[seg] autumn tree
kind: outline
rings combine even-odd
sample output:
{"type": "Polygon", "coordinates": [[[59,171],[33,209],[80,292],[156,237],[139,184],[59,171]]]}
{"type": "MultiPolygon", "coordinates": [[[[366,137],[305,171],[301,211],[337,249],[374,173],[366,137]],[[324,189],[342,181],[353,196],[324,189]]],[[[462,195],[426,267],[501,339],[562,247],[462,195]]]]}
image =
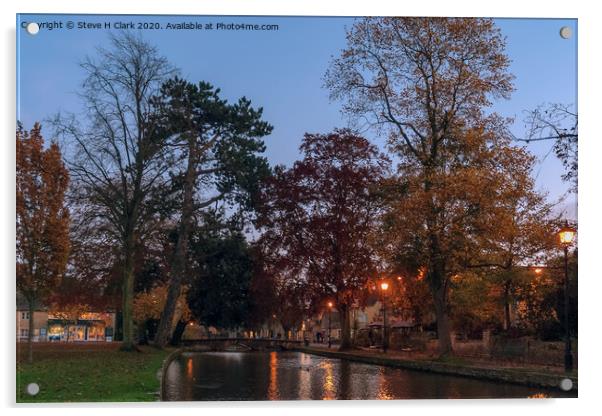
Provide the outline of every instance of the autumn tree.
{"type": "Polygon", "coordinates": [[[58,288],[51,296],[49,300],[55,310],[89,309],[98,310],[119,309],[120,292],[118,288],[117,261],[119,257],[119,248],[115,246],[114,241],[105,231],[106,227],[93,216],[88,216],[87,208],[78,203],[74,203],[71,194],[77,193],[76,186],[72,183],[67,194],[70,211],[70,255],[64,275],[58,288]]]}
{"type": "Polygon", "coordinates": [[[269,246],[263,246],[264,241],[260,241],[251,248],[254,260],[254,266],[250,289],[250,304],[251,324],[260,325],[273,318],[278,320],[282,326],[286,337],[292,329],[299,327],[305,317],[311,314],[311,297],[306,289],[304,282],[299,280],[297,276],[289,274],[294,270],[286,266],[289,260],[285,257],[262,251],[269,250],[269,246]]]}
{"type": "Polygon", "coordinates": [[[260,244],[255,243],[251,245],[251,255],[253,259],[253,266],[251,278],[249,285],[249,295],[250,301],[247,328],[253,330],[259,330],[264,323],[270,319],[276,312],[278,302],[277,295],[275,277],[268,265],[266,257],[263,253],[262,248],[260,244]]]}
{"type": "MultiPolygon", "coordinates": [[[[529,274],[529,278],[520,281],[516,288],[517,310],[517,321],[515,325],[523,333],[533,333],[541,339],[546,340],[560,340],[565,336],[564,323],[564,304],[565,300],[564,293],[564,256],[552,256],[536,273],[533,268],[524,272],[529,274]]],[[[578,260],[577,249],[568,256],[569,288],[569,311],[568,321],[571,335],[576,336],[578,332],[578,260]]]]}
{"type": "Polygon", "coordinates": [[[484,215],[490,219],[482,229],[487,231],[477,235],[479,252],[467,252],[465,263],[469,269],[481,269],[495,283],[501,287],[501,299],[504,311],[504,328],[508,329],[512,326],[510,310],[510,305],[516,297],[517,286],[525,280],[532,280],[535,276],[530,266],[543,263],[548,254],[558,246],[555,241],[558,218],[553,215],[554,204],[547,202],[546,195],[535,190],[535,182],[532,175],[535,164],[535,157],[521,150],[513,149],[513,157],[516,163],[506,163],[504,168],[506,173],[504,185],[498,189],[497,198],[484,215]]]}
{"type": "Polygon", "coordinates": [[[140,240],[143,235],[153,229],[155,216],[162,205],[159,192],[169,180],[169,152],[165,145],[165,138],[153,122],[151,98],[157,94],[162,83],[174,73],[173,69],[154,47],[133,33],[125,32],[119,35],[111,36],[109,49],[97,48],[97,57],[89,57],[80,65],[85,74],[80,95],[84,103],[84,113],[77,116],[58,116],[55,121],[57,132],[63,136],[72,149],[67,158],[69,167],[78,191],[77,202],[88,210],[89,218],[99,219],[106,237],[110,237],[119,250],[118,262],[122,289],[123,350],[134,349],[134,334],[132,310],[134,291],[134,262],[136,251],[140,249],[140,240]]]}
{"type": "Polygon", "coordinates": [[[69,212],[65,205],[65,194],[69,181],[69,174],[63,162],[60,150],[56,142],[45,149],[40,124],[36,123],[31,131],[27,132],[20,124],[16,132],[16,281],[18,291],[26,298],[29,307],[28,358],[31,363],[33,359],[32,342],[34,331],[34,314],[36,306],[45,301],[58,285],[65,270],[69,253],[69,212]]]}
{"type": "Polygon", "coordinates": [[[510,62],[504,51],[505,41],[492,19],[462,18],[385,18],[359,19],[347,33],[347,46],[338,58],[333,60],[325,78],[326,86],[330,89],[332,98],[344,100],[344,111],[354,118],[368,123],[380,133],[388,135],[390,148],[400,159],[398,170],[401,184],[409,192],[395,213],[402,213],[400,230],[406,252],[410,251],[426,266],[426,278],[431,288],[436,313],[440,352],[445,355],[451,351],[448,303],[449,280],[457,271],[457,255],[470,240],[470,234],[478,229],[476,224],[469,224],[484,210],[481,201],[488,192],[492,198],[496,180],[486,180],[486,172],[500,172],[496,157],[498,147],[505,145],[506,123],[494,114],[484,114],[494,98],[508,98],[513,89],[512,76],[508,71],[510,62]]]}
{"type": "MultiPolygon", "coordinates": [[[[119,311],[122,297],[122,269],[120,264],[121,252],[110,231],[112,227],[76,200],[70,207],[70,234],[71,248],[68,264],[61,283],[51,296],[49,302],[53,311],[119,311]]],[[[152,230],[143,234],[139,240],[139,248],[134,255],[134,295],[148,291],[154,287],[165,283],[168,270],[168,258],[173,250],[172,228],[167,224],[155,223],[152,230]]],[[[120,340],[122,333],[122,324],[121,313],[116,316],[115,338],[120,340]]],[[[138,328],[137,334],[144,334],[144,329],[138,328]]],[[[70,191],[77,194],[77,188],[70,191]]]]}
{"type": "Polygon", "coordinates": [[[179,168],[173,175],[176,194],[181,200],[177,240],[171,264],[169,290],[155,341],[158,346],[165,346],[171,333],[175,301],[179,297],[181,284],[186,272],[187,256],[187,247],[194,221],[201,211],[225,201],[231,204],[238,203],[240,210],[250,206],[251,199],[257,188],[259,180],[269,173],[267,161],[261,154],[266,148],[261,138],[271,133],[272,127],[262,119],[262,108],[254,109],[249,100],[243,97],[232,105],[219,96],[220,90],[205,82],[194,84],[178,78],[165,82],[159,96],[153,101],[165,136],[171,137],[170,144],[177,149],[179,168]]]}
{"type": "MultiPolygon", "coordinates": [[[[168,285],[164,283],[152,287],[135,295],[133,305],[133,316],[139,330],[139,340],[143,343],[147,343],[152,334],[147,334],[148,328],[147,322],[151,321],[158,322],[164,309],[168,290],[168,285]]],[[[187,289],[185,286],[177,300],[172,325],[174,325],[181,320],[187,322],[191,319],[191,313],[186,299],[187,289]]]]}
{"type": "Polygon", "coordinates": [[[300,282],[295,279],[280,279],[275,279],[275,305],[274,314],[282,326],[285,338],[289,336],[289,332],[300,326],[303,320],[308,314],[307,298],[305,295],[305,286],[300,282]]]}
{"type": "Polygon", "coordinates": [[[342,330],[341,349],[350,348],[350,310],[355,300],[369,278],[375,275],[377,268],[375,254],[368,237],[382,205],[374,190],[387,170],[389,162],[369,141],[348,130],[337,130],[329,134],[306,134],[300,147],[303,157],[289,169],[278,167],[264,190],[262,212],[260,224],[265,232],[262,236],[264,252],[278,258],[269,261],[278,262],[282,275],[302,286],[314,304],[328,297],[334,300],[342,318],[342,330]]]}
{"type": "Polygon", "coordinates": [[[428,285],[424,278],[424,273],[420,270],[416,273],[411,273],[407,272],[397,277],[400,279],[393,279],[392,289],[390,297],[393,308],[399,311],[402,316],[412,320],[417,324],[423,325],[432,322],[432,313],[433,309],[432,300],[428,285]]]}
{"type": "Polygon", "coordinates": [[[501,327],[502,317],[500,313],[500,285],[481,270],[467,270],[451,278],[450,293],[451,318],[454,329],[466,336],[478,338],[485,329],[497,329],[501,327]]]}

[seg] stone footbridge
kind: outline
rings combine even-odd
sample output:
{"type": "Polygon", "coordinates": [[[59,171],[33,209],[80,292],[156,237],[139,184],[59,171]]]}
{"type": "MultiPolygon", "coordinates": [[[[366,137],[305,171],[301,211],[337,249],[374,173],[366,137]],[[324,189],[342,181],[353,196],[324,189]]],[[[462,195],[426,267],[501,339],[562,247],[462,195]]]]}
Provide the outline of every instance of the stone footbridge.
{"type": "Polygon", "coordinates": [[[202,338],[198,339],[187,339],[181,341],[181,346],[195,349],[213,351],[226,351],[230,350],[241,351],[250,351],[294,349],[303,345],[303,341],[269,338],[202,338]]]}

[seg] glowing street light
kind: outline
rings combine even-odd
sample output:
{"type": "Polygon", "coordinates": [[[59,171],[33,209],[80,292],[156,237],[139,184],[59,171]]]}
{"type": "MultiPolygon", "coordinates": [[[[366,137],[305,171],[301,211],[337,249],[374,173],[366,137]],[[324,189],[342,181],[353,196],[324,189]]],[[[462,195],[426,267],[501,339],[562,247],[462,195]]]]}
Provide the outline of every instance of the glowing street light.
{"type": "Polygon", "coordinates": [[[535,274],[539,275],[540,274],[541,274],[543,270],[541,270],[543,269],[538,267],[534,269],[535,274]]]}
{"type": "Polygon", "coordinates": [[[569,226],[568,223],[565,223],[565,226],[560,229],[558,233],[560,244],[566,247],[570,246],[574,240],[576,232],[575,229],[569,226]]]}
{"type": "Polygon", "coordinates": [[[564,288],[564,315],[565,337],[565,343],[564,366],[566,372],[570,372],[573,368],[573,363],[571,347],[569,320],[569,287],[568,264],[568,248],[574,241],[576,230],[568,225],[566,221],[565,224],[558,232],[559,241],[564,251],[564,267],[565,271],[564,288]]]}
{"type": "Polygon", "coordinates": [[[329,301],[327,305],[328,305],[329,316],[328,325],[328,348],[331,348],[331,319],[333,306],[333,302],[329,301]]]}
{"type": "Polygon", "coordinates": [[[387,328],[386,315],[385,292],[389,289],[389,285],[386,281],[382,281],[380,285],[381,289],[382,302],[383,312],[383,338],[382,345],[383,353],[386,353],[388,346],[387,328]]]}

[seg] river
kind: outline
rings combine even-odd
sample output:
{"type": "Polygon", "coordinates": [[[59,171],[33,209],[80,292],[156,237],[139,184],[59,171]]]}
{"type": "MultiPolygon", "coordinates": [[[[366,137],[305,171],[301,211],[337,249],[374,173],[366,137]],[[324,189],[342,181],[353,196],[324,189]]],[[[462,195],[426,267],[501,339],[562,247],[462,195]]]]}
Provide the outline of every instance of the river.
{"type": "Polygon", "coordinates": [[[172,362],[167,370],[166,381],[166,398],[170,401],[265,400],[395,399],[485,398],[521,398],[576,397],[576,392],[566,393],[559,390],[552,390],[452,376],[385,367],[288,351],[274,352],[217,352],[183,353],[172,362]]]}

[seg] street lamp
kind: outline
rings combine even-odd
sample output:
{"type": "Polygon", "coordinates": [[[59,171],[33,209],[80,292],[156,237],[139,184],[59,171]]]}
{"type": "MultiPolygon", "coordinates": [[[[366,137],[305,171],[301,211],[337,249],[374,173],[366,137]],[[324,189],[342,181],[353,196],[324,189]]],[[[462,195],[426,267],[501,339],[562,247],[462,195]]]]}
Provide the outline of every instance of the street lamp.
{"type": "Polygon", "coordinates": [[[564,315],[565,337],[565,347],[564,362],[565,372],[570,372],[573,368],[573,361],[571,349],[571,344],[569,322],[569,286],[568,263],[568,248],[574,241],[576,230],[568,225],[568,221],[564,223],[566,224],[558,231],[559,241],[564,250],[564,269],[565,273],[564,284],[564,315]]]}
{"type": "Polygon", "coordinates": [[[385,297],[385,293],[390,285],[386,282],[382,282],[380,286],[381,288],[382,301],[383,313],[383,340],[382,345],[383,353],[386,353],[388,345],[387,331],[386,312],[385,297]]]}
{"type": "Polygon", "coordinates": [[[328,324],[328,348],[331,348],[331,317],[333,305],[333,302],[329,301],[328,304],[329,315],[328,324]]]}

